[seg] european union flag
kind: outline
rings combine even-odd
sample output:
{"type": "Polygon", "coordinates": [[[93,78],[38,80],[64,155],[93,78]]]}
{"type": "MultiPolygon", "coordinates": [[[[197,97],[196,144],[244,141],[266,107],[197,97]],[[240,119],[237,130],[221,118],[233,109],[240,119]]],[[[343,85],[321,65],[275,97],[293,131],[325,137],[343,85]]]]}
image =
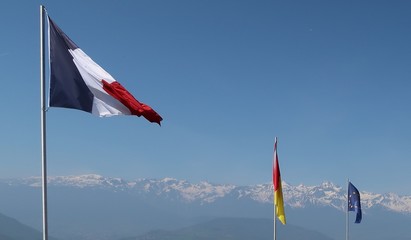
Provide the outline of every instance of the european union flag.
{"type": "Polygon", "coordinates": [[[362,219],[362,214],[360,200],[360,194],[357,188],[350,182],[349,181],[348,188],[348,211],[357,211],[355,223],[360,223],[362,219]]]}

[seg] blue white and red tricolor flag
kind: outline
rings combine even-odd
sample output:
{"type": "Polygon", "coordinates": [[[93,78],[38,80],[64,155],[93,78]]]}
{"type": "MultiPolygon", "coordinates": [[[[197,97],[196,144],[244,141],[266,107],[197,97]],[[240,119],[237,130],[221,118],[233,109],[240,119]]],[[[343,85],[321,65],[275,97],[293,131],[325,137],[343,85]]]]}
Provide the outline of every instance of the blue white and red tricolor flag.
{"type": "Polygon", "coordinates": [[[129,115],[144,116],[148,121],[160,124],[162,117],[158,114],[149,106],[140,102],[107,72],[97,64],[72,41],[48,16],[49,29],[50,63],[51,76],[50,74],[50,87],[49,106],[76,109],[91,113],[98,116],[105,117],[117,115],[129,115]]]}

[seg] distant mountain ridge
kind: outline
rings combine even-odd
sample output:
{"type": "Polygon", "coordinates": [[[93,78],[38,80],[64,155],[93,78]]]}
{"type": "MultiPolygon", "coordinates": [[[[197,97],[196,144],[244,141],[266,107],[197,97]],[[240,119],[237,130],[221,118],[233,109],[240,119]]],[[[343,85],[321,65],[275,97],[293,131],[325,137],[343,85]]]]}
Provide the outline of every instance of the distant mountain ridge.
{"type": "MultiPolygon", "coordinates": [[[[234,218],[218,218],[209,221],[180,229],[172,231],[157,230],[149,232],[140,236],[125,238],[121,240],[179,240],[184,239],[207,240],[211,239],[228,240],[247,240],[251,239],[256,240],[262,240],[273,239],[273,223],[271,219],[234,218]]],[[[308,240],[332,240],[332,239],[318,232],[308,230],[295,226],[287,226],[287,228],[279,225],[277,235],[279,239],[308,240]]]]}
{"type": "MultiPolygon", "coordinates": [[[[172,178],[127,180],[90,174],[75,176],[55,176],[48,179],[49,226],[50,234],[63,240],[116,240],[131,236],[142,236],[157,229],[174,236],[183,233],[179,231],[192,226],[210,226],[201,224],[217,218],[238,218],[273,219],[273,196],[271,183],[248,186],[238,186],[230,184],[215,184],[207,182],[193,183],[172,178]]],[[[309,231],[315,231],[336,240],[344,240],[345,211],[344,211],[346,192],[343,188],[329,182],[325,182],[317,186],[308,186],[302,185],[294,186],[284,183],[283,187],[287,220],[286,227],[297,226],[309,231]]],[[[352,224],[352,239],[372,240],[399,239],[411,240],[409,229],[411,223],[410,196],[399,196],[395,194],[378,194],[361,191],[361,201],[363,208],[363,221],[359,224],[352,224]]],[[[41,229],[41,177],[15,179],[0,179],[0,212],[36,229],[41,229]]],[[[165,235],[156,235],[157,238],[165,235]]]]}
{"type": "MultiPolygon", "coordinates": [[[[93,174],[88,175],[68,176],[55,176],[49,177],[48,182],[49,186],[104,189],[116,191],[129,192],[142,195],[154,195],[170,201],[179,201],[189,203],[199,203],[203,205],[209,204],[227,197],[233,197],[237,199],[249,200],[264,204],[267,203],[273,204],[272,183],[261,184],[250,186],[239,186],[228,184],[213,184],[204,181],[196,184],[183,180],[179,180],[171,178],[155,179],[139,179],[130,181],[119,178],[114,178],[93,174]]],[[[330,207],[343,211],[346,203],[346,190],[330,182],[325,182],[317,186],[307,186],[303,185],[293,186],[283,182],[283,192],[285,200],[285,205],[292,208],[303,208],[311,206],[330,207]]],[[[360,191],[362,208],[365,210],[376,207],[399,213],[407,214],[411,214],[411,196],[400,196],[394,193],[381,194],[364,191],[360,191]]],[[[40,177],[31,177],[29,178],[0,180],[0,182],[11,185],[22,185],[34,187],[41,187],[41,181],[40,177]]]]}
{"type": "MultiPolygon", "coordinates": [[[[3,240],[26,240],[24,239],[41,240],[42,238],[42,233],[32,228],[21,223],[15,219],[9,217],[2,214],[0,214],[0,239],[3,240]]],[[[51,237],[50,238],[51,240],[55,240],[55,238],[51,237]]]]}

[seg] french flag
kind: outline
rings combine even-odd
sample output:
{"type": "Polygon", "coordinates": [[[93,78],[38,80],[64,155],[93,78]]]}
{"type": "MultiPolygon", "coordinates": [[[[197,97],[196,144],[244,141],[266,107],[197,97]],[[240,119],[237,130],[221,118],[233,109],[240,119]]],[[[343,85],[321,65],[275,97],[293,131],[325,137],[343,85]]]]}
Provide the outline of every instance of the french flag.
{"type": "Polygon", "coordinates": [[[143,116],[149,121],[161,125],[162,117],[158,114],[149,106],[140,102],[107,72],[96,63],[85,53],[48,17],[50,58],[50,87],[49,106],[76,109],[91,113],[98,116],[105,117],[119,115],[130,115],[143,116]]]}

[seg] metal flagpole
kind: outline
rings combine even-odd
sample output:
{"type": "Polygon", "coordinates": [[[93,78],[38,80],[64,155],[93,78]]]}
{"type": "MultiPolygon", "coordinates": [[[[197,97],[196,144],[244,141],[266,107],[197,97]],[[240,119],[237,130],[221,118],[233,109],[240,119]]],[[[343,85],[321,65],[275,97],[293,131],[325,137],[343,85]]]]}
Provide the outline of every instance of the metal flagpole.
{"type": "Polygon", "coordinates": [[[277,238],[276,231],[277,233],[277,226],[276,222],[277,224],[276,215],[276,207],[274,203],[274,227],[273,225],[274,229],[274,240],[278,239],[277,238]]]}
{"type": "MultiPolygon", "coordinates": [[[[275,196],[275,192],[274,175],[274,171],[273,174],[273,211],[274,221],[273,225],[274,237],[273,235],[274,240],[278,239],[277,238],[276,234],[277,230],[277,220],[276,211],[275,196]]],[[[273,172],[274,170],[275,162],[276,155],[275,157],[276,152],[274,150],[274,154],[273,159],[274,157],[273,166],[273,172]]],[[[275,144],[277,141],[277,137],[275,137],[275,144]]]]}
{"type": "Polygon", "coordinates": [[[45,53],[44,48],[45,50],[44,29],[44,14],[45,10],[43,5],[40,5],[40,84],[41,106],[41,145],[42,167],[42,196],[43,218],[43,240],[48,240],[48,234],[47,211],[47,178],[46,155],[46,115],[45,92],[45,53]]]}
{"type": "MultiPolygon", "coordinates": [[[[348,207],[349,202],[347,201],[349,201],[348,190],[347,191],[347,195],[346,210],[346,240],[349,240],[349,210],[348,212],[349,205],[348,207]]],[[[347,188],[349,184],[349,179],[347,179],[347,188]]]]}

